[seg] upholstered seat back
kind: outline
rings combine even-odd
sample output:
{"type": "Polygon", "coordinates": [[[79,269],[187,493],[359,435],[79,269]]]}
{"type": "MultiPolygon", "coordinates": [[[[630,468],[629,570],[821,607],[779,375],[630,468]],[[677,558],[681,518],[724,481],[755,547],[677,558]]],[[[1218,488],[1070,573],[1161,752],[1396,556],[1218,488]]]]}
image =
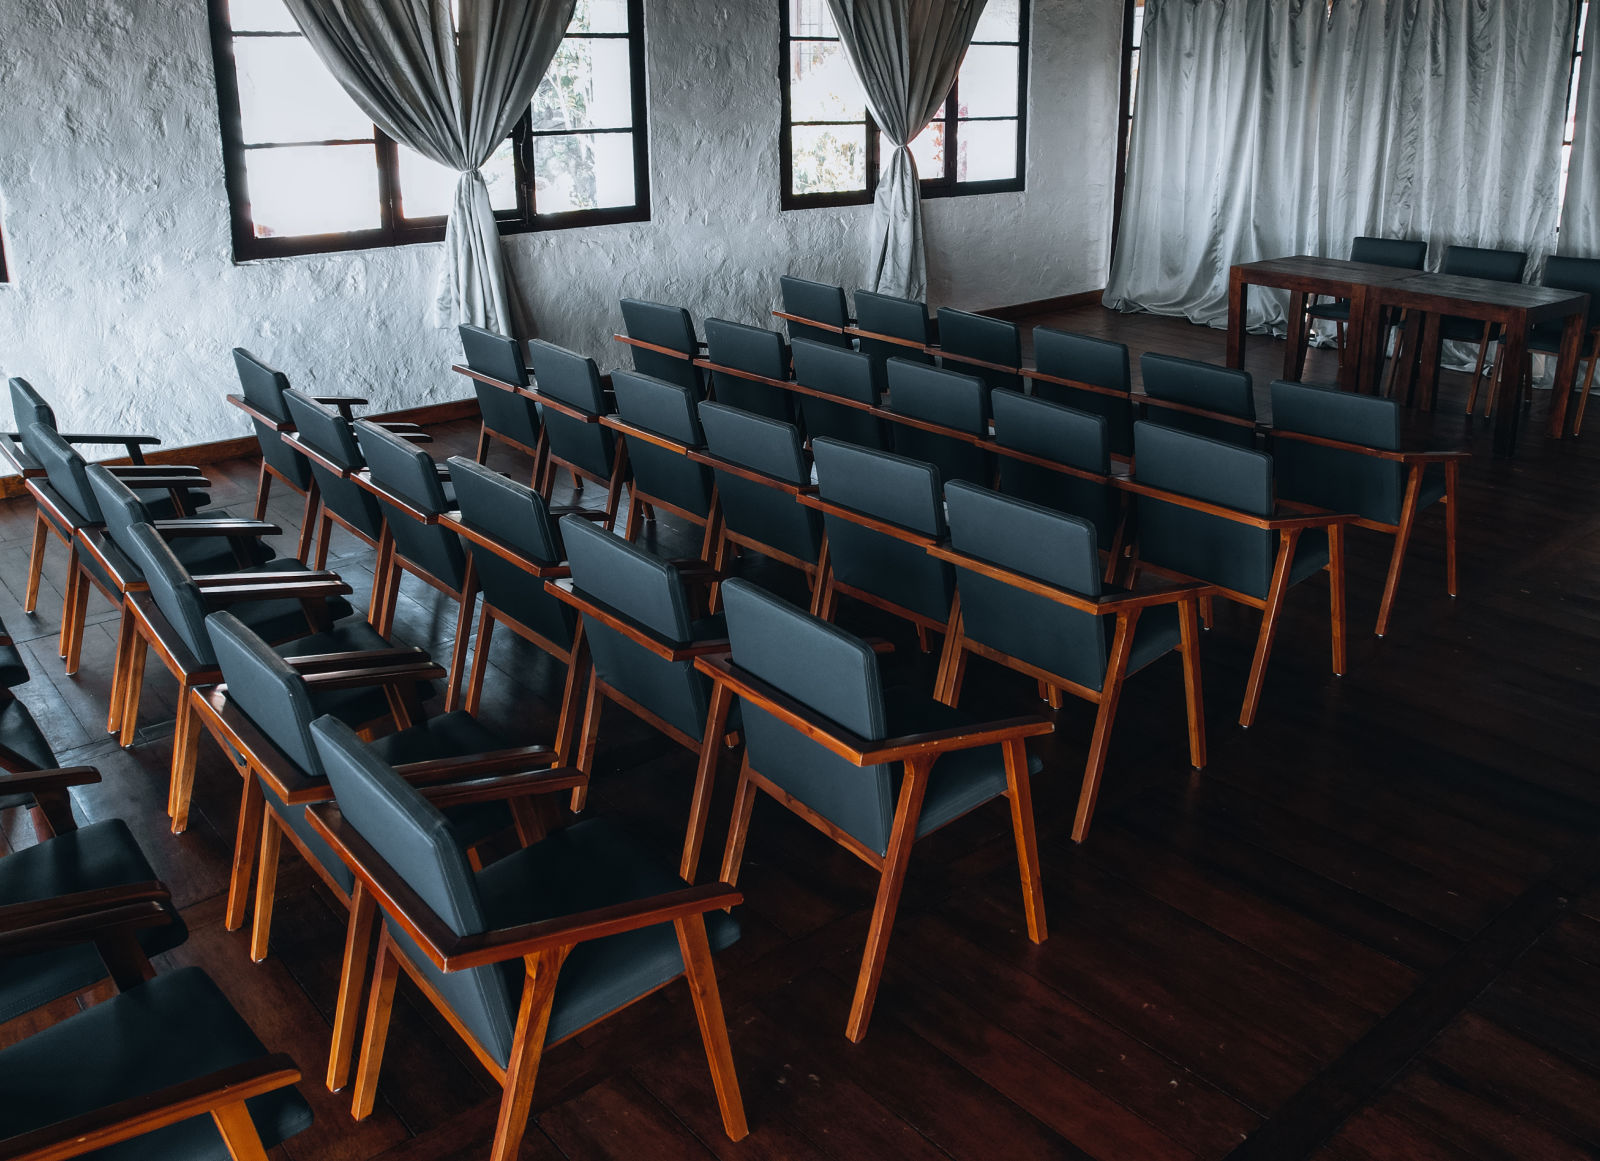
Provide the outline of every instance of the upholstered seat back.
{"type": "MultiPolygon", "coordinates": [[[[542,340],[531,340],[528,346],[533,375],[540,391],[580,411],[597,416],[608,412],[598,368],[593,360],[542,340]]],[[[544,416],[550,454],[603,480],[610,477],[614,444],[613,432],[601,425],[583,422],[547,409],[544,416]]]]}
{"type": "Polygon", "coordinates": [[[1349,260],[1355,262],[1387,266],[1402,269],[1421,270],[1426,262],[1427,241],[1380,238],[1363,236],[1353,239],[1349,260]]]}
{"type": "MultiPolygon", "coordinates": [[[[459,324],[458,331],[467,365],[473,371],[514,386],[524,386],[527,382],[527,371],[518,342],[513,338],[469,324],[459,324]]],[[[483,425],[491,432],[501,434],[529,448],[536,447],[541,421],[534,401],[501,387],[473,380],[483,425]]]]}
{"type": "MultiPolygon", "coordinates": [[[[321,456],[347,470],[354,471],[367,466],[359,448],[350,424],[335,410],[296,390],[284,391],[283,398],[300,439],[321,456]]],[[[310,467],[317,482],[322,505],[374,541],[382,534],[382,515],[374,498],[352,480],[343,478],[314,462],[310,467]]]]}
{"type": "MultiPolygon", "coordinates": [[[[1140,559],[1149,564],[1264,599],[1269,587],[1278,539],[1277,534],[1163,501],[1140,497],[1137,503],[1140,559]]],[[[1256,516],[1271,517],[1274,504],[1271,456],[1147,422],[1135,423],[1137,478],[1139,483],[1256,516]]]]}
{"type": "MultiPolygon", "coordinates": [[[[682,580],[674,566],[579,517],[568,515],[560,521],[574,587],[592,600],[677,646],[695,640],[699,626],[694,622],[682,580]]],[[[709,681],[688,662],[668,662],[614,630],[588,618],[585,629],[599,679],[694,738],[702,736],[709,704],[709,681]]]]}
{"type": "Polygon", "coordinates": [[[699,400],[705,394],[701,372],[691,364],[699,349],[692,320],[687,310],[665,304],[634,299],[623,299],[620,304],[626,332],[629,337],[682,353],[682,358],[638,347],[629,348],[635,370],[689,388],[699,400]]]}
{"type": "MultiPolygon", "coordinates": [[[[880,403],[881,383],[871,358],[864,353],[797,337],[791,345],[796,383],[802,386],[875,406],[880,403]]],[[[874,416],[861,410],[801,395],[799,405],[807,434],[812,438],[824,436],[868,447],[887,448],[883,423],[874,416]]]]}
{"type": "Polygon", "coordinates": [[[142,573],[150,595],[158,609],[182,642],[202,665],[215,665],[216,657],[204,624],[208,611],[203,595],[165,540],[149,523],[139,523],[128,528],[126,552],[142,573]]]}
{"type": "MultiPolygon", "coordinates": [[[[1175,356],[1148,352],[1140,357],[1145,393],[1154,398],[1252,421],[1256,418],[1252,379],[1248,372],[1175,356]]],[[[1146,407],[1145,421],[1205,436],[1241,447],[1255,447],[1255,434],[1252,427],[1161,407],[1146,407]]]]}
{"type": "MultiPolygon", "coordinates": [[[[799,504],[791,494],[722,470],[715,470],[718,494],[726,529],[737,535],[743,535],[803,561],[816,561],[820,550],[821,524],[816,512],[799,504]]],[[[809,484],[810,474],[799,433],[793,425],[713,402],[700,407],[700,417],[710,454],[792,485],[809,484]]]]}
{"type": "MultiPolygon", "coordinates": [[[[895,412],[981,437],[986,435],[989,412],[989,392],[983,381],[973,376],[892,357],[886,366],[890,408],[895,412]]],[[[936,465],[944,482],[960,479],[981,484],[989,482],[993,469],[987,451],[967,441],[905,425],[895,425],[895,451],[907,457],[936,465]]]]}
{"type": "Polygon", "coordinates": [[[306,683],[287,661],[232,613],[221,611],[209,614],[205,621],[206,633],[228,688],[228,699],[298,768],[311,777],[324,777],[324,769],[312,739],[311,724],[316,715],[306,683]]]}
{"type": "MultiPolygon", "coordinates": [[[[997,444],[1082,470],[1105,475],[1110,471],[1109,425],[1104,416],[1012,392],[994,392],[991,397],[997,444]]],[[[1117,495],[1110,487],[999,454],[997,461],[1001,492],[1086,519],[1095,526],[1100,547],[1108,549],[1115,532],[1119,507],[1117,495]]]]}
{"type": "MultiPolygon", "coordinates": [[[[436,463],[426,450],[369,421],[356,421],[354,431],[375,483],[426,515],[434,516],[450,508],[438,475],[436,463]]],[[[425,524],[393,505],[381,502],[398,552],[453,590],[459,591],[465,583],[465,555],[458,536],[439,523],[425,524]]]]}
{"type": "MultiPolygon", "coordinates": [[[[816,439],[813,444],[820,498],[938,540],[945,536],[941,481],[935,466],[833,440],[816,439]]],[[[954,581],[949,566],[928,555],[924,548],[832,514],[825,516],[833,573],[839,582],[941,623],[948,618],[954,581]]]]}
{"type": "MultiPolygon", "coordinates": [[[[784,312],[820,322],[833,327],[843,328],[849,324],[848,307],[844,290],[840,287],[784,275],[780,277],[780,292],[784,312]]],[[[851,348],[853,344],[849,335],[791,321],[786,323],[791,341],[803,338],[834,347],[851,348]]]]}
{"type": "MultiPolygon", "coordinates": [[[[1008,367],[1021,366],[1021,342],[1019,328],[1013,322],[949,308],[940,308],[937,317],[940,346],[942,351],[1008,367]]],[[[958,360],[943,360],[944,365],[954,370],[981,378],[990,389],[1021,391],[1023,386],[1020,374],[964,363],[958,360]]]]}
{"type": "MultiPolygon", "coordinates": [[[[1590,296],[1586,325],[1587,330],[1592,331],[1600,327],[1600,259],[1553,255],[1547,259],[1541,282],[1542,286],[1586,293],[1590,296]]],[[[1559,324],[1551,328],[1559,331],[1559,324]]]]}
{"type": "MultiPolygon", "coordinates": [[[[311,731],[342,817],[407,884],[456,936],[484,933],[488,926],[478,887],[461,842],[448,819],[390,767],[371,753],[350,727],[330,715],[316,719],[311,731]]],[[[515,1023],[514,997],[503,973],[494,966],[443,973],[420,956],[407,937],[398,940],[458,1019],[498,1062],[509,1060],[515,1023]]],[[[390,933],[404,935],[390,918],[390,933]]]]}
{"type": "MultiPolygon", "coordinates": [[[[860,640],[803,612],[747,582],[733,578],[722,587],[733,663],[797,702],[862,738],[878,741],[887,735],[886,714],[876,654],[860,640]]],[[[888,764],[860,769],[760,708],[746,701],[740,706],[750,767],[874,851],[886,851],[894,812],[895,774],[888,764]]]]}
{"type": "MultiPolygon", "coordinates": [[[[280,423],[294,423],[283,396],[290,388],[289,380],[283,372],[269,366],[244,348],[234,348],[232,354],[244,398],[251,407],[280,423]]],[[[308,486],[311,478],[309,462],[285,443],[278,431],[258,420],[251,419],[264,461],[302,490],[308,486]]]]}
{"type": "Polygon", "coordinates": [[[1522,280],[1527,261],[1527,254],[1522,251],[1491,249],[1451,245],[1445,249],[1439,273],[1504,282],[1518,282],[1522,280]]]}
{"type": "MultiPolygon", "coordinates": [[[[1284,499],[1341,512],[1349,512],[1387,524],[1399,523],[1407,473],[1401,463],[1290,439],[1276,439],[1272,448],[1277,494],[1284,499]]],[[[1400,447],[1401,412],[1399,401],[1279,380],[1271,385],[1274,429],[1393,451],[1400,447]]]]}
{"type": "MultiPolygon", "coordinates": [[[[463,457],[452,457],[449,464],[462,521],[513,548],[517,553],[540,564],[557,565],[564,559],[564,550],[543,498],[536,491],[463,457]]],[[[489,549],[466,542],[486,603],[563,649],[571,646],[575,617],[570,608],[549,594],[543,583],[489,549]]]]}
{"type": "Polygon", "coordinates": [[[864,337],[859,340],[860,350],[872,360],[880,385],[884,380],[884,366],[890,358],[901,358],[915,363],[932,364],[933,358],[918,348],[933,342],[933,328],[923,302],[858,289],[855,296],[858,326],[861,331],[884,335],[908,341],[916,346],[907,346],[864,337]]]}
{"type": "MultiPolygon", "coordinates": [[[[790,358],[787,344],[779,332],[713,318],[705,321],[707,356],[714,363],[772,379],[785,380],[789,378],[790,358]]],[[[772,418],[789,421],[793,418],[789,392],[785,390],[721,372],[712,372],[715,399],[719,402],[772,418]]]]}
{"type": "Polygon", "coordinates": [[[13,420],[19,433],[23,435],[24,448],[32,454],[26,440],[26,429],[33,424],[38,424],[52,431],[58,430],[58,423],[53,409],[26,378],[12,377],[7,381],[13,409],[13,420]]]}
{"type": "MultiPolygon", "coordinates": [[[[1022,575],[1091,598],[1101,595],[1095,528],[1089,521],[958,481],[946,489],[952,547],[959,552],[1022,575]]],[[[1107,663],[1105,620],[960,566],[956,571],[966,638],[1092,690],[1102,687],[1107,663]]]]}
{"type": "Polygon", "coordinates": [[[90,487],[86,473],[87,464],[83,457],[57,433],[55,429],[36,422],[31,422],[20,432],[25,448],[44,470],[50,486],[64,506],[64,515],[74,522],[74,527],[100,524],[104,519],[97,500],[90,487]]]}
{"type": "Polygon", "coordinates": [[[1131,380],[1129,352],[1126,344],[1046,327],[1036,327],[1034,331],[1035,365],[1040,372],[1120,392],[1120,398],[1039,381],[1033,382],[1033,395],[1044,400],[1060,403],[1106,419],[1112,454],[1123,456],[1131,454],[1133,410],[1130,398],[1131,380]]]}
{"type": "MultiPolygon", "coordinates": [[[[702,448],[704,444],[693,393],[680,385],[635,372],[617,371],[612,376],[618,415],[630,425],[649,431],[689,448],[702,448]]],[[[704,518],[709,512],[712,484],[711,471],[674,450],[639,439],[631,439],[627,450],[635,487],[642,493],[704,518]]]]}

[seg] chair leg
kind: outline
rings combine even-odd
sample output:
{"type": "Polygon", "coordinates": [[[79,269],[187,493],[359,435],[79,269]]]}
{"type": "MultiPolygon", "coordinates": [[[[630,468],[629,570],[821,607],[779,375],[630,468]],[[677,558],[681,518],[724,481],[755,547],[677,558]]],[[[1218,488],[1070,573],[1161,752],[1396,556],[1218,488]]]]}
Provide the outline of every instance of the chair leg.
{"type": "Polygon", "coordinates": [[[362,983],[376,928],[376,905],[362,882],[356,880],[350,902],[351,908],[341,972],[325,1084],[330,1091],[337,1092],[350,1082],[351,1063],[363,990],[362,983]]]}
{"type": "Polygon", "coordinates": [[[490,1161],[517,1161],[531,1110],[533,1090],[541,1061],[561,965],[569,948],[542,950],[530,957],[520,1003],[515,1034],[498,1114],[490,1161]]]}
{"type": "Polygon", "coordinates": [[[580,706],[586,703],[587,683],[592,667],[584,623],[580,617],[577,625],[573,642],[567,661],[568,670],[564,688],[554,744],[558,757],[558,764],[568,765],[572,763],[581,722],[580,706]]]}
{"type": "Polygon", "coordinates": [[[87,606],[91,585],[80,564],[77,571],[70,609],[66,619],[71,630],[65,652],[65,671],[68,676],[76,675],[80,668],[82,647],[86,629],[87,606]]]}
{"type": "Polygon", "coordinates": [[[319,523],[320,503],[320,489],[314,477],[310,482],[305,495],[300,532],[296,546],[296,558],[306,565],[310,563],[314,537],[319,523]]]}
{"type": "Polygon", "coordinates": [[[1447,592],[1450,597],[1456,597],[1458,590],[1457,550],[1458,497],[1459,463],[1447,460],[1445,467],[1446,477],[1446,540],[1447,592]]]}
{"type": "Polygon", "coordinates": [[[1281,534],[1280,545],[1268,596],[1263,609],[1262,621],[1240,717],[1240,725],[1247,729],[1253,724],[1259,705],[1265,669],[1271,650],[1288,587],[1290,568],[1298,540],[1298,532],[1288,531],[1281,534]]]}
{"type": "Polygon", "coordinates": [[[200,726],[199,716],[193,711],[191,700],[193,687],[186,678],[180,678],[174,736],[169,807],[172,834],[181,834],[186,830],[192,797],[196,765],[196,751],[200,726]]]}
{"type": "Polygon", "coordinates": [[[255,963],[264,962],[269,952],[270,933],[275,904],[276,882],[281,858],[282,830],[277,818],[273,817],[265,820],[261,830],[255,908],[251,934],[250,957],[255,963]]]}
{"type": "Polygon", "coordinates": [[[253,512],[253,519],[257,521],[264,521],[267,509],[273,478],[264,459],[258,474],[258,482],[253,512]]]}
{"type": "Polygon", "coordinates": [[[129,658],[133,640],[136,635],[131,608],[131,602],[125,597],[120,617],[117,643],[114,660],[106,728],[107,733],[119,734],[125,696],[125,685],[130,664],[129,658]]]}
{"type": "MultiPolygon", "coordinates": [[[[1468,401],[1467,415],[1473,414],[1479,390],[1485,371],[1489,346],[1493,329],[1492,324],[1485,324],[1481,339],[1468,401]]],[[[1492,413],[1495,401],[1492,389],[1486,403],[1486,416],[1492,413]]],[[[1516,400],[1512,400],[1509,405],[1515,405],[1516,400]]]]}
{"type": "MultiPolygon", "coordinates": [[[[462,704],[468,714],[476,716],[479,710],[489,662],[494,622],[486,607],[480,619],[471,667],[468,673],[462,704]]],[[[458,635],[455,645],[455,651],[464,655],[468,639],[463,635],[458,635]]],[[[459,663],[453,659],[452,669],[459,663]]],[[[447,705],[447,709],[455,707],[447,705]]]]}
{"type": "Polygon", "coordinates": [[[332,517],[324,511],[318,522],[317,542],[314,563],[310,566],[316,570],[322,570],[326,568],[331,545],[333,522],[332,517]]]}
{"type": "Polygon", "coordinates": [[[595,753],[604,701],[603,691],[597,674],[591,664],[581,734],[578,745],[576,767],[586,776],[584,785],[573,788],[571,807],[575,813],[583,810],[586,804],[588,780],[592,778],[595,753]]]}
{"type": "Polygon", "coordinates": [[[73,631],[73,614],[78,603],[79,590],[87,581],[81,574],[75,541],[69,548],[66,577],[66,583],[58,632],[58,656],[64,659],[69,655],[73,631]]]}
{"type": "MultiPolygon", "coordinates": [[[[1380,638],[1386,635],[1402,569],[1417,514],[1421,484],[1425,465],[1415,464],[1410,469],[1402,505],[1401,518],[1397,527],[1375,631],[1380,638]]],[[[1453,553],[1452,543],[1447,530],[1447,557],[1453,553]]]]}
{"type": "Polygon", "coordinates": [[[1125,675],[1139,612],[1135,609],[1118,617],[1106,673],[1102,688],[1072,832],[1073,841],[1081,843],[1086,836],[1096,806],[1125,675]]]}
{"type": "Polygon", "coordinates": [[[25,612],[31,614],[35,612],[41,582],[44,554],[50,531],[47,520],[42,512],[36,512],[33,534],[31,544],[24,607],[25,612]]]}
{"type": "Polygon", "coordinates": [[[490,446],[490,435],[486,424],[480,423],[480,429],[475,452],[475,462],[481,465],[486,465],[490,446]]]}
{"type": "Polygon", "coordinates": [[[1332,671],[1337,676],[1343,676],[1346,666],[1346,627],[1344,545],[1344,527],[1334,524],[1327,529],[1329,548],[1329,562],[1326,567],[1330,580],[1330,612],[1332,671]]]}
{"type": "Polygon", "coordinates": [[[750,777],[749,759],[747,755],[742,761],[740,775],[720,875],[721,881],[736,886],[751,821],[757,788],[750,777]]]}
{"type": "Polygon", "coordinates": [[[255,1124],[244,1101],[240,1101],[210,1110],[213,1124],[223,1141],[229,1157],[236,1161],[267,1161],[268,1157],[255,1124]]]}
{"type": "MultiPolygon", "coordinates": [[[[469,557],[462,591],[459,595],[459,601],[455,640],[458,644],[470,640],[472,625],[478,593],[478,584],[474,565],[469,557]]],[[[454,708],[460,702],[460,690],[465,673],[466,661],[465,650],[458,647],[453,649],[447,676],[446,709],[454,708]]]]}
{"type": "Polygon", "coordinates": [[[727,686],[717,682],[713,687],[708,715],[700,747],[697,770],[679,873],[686,882],[693,883],[701,854],[718,764],[718,758],[732,705],[733,695],[727,686]]]}
{"type": "Polygon", "coordinates": [[[395,991],[400,968],[397,949],[386,932],[381,938],[368,1001],[367,1016],[356,1073],[352,1103],[352,1116],[359,1121],[370,1115],[375,1105],[376,1089],[391,1018],[395,991]]]}
{"type": "Polygon", "coordinates": [[[1180,644],[1183,660],[1186,709],[1191,766],[1196,769],[1203,769],[1207,759],[1199,645],[1200,634],[1196,601],[1188,600],[1179,603],[1180,631],[1180,644]]]}
{"type": "Polygon", "coordinates": [[[643,503],[635,492],[630,492],[624,535],[624,539],[630,543],[636,542],[643,523],[642,513],[643,509],[643,503]]]}
{"type": "Polygon", "coordinates": [[[611,475],[608,485],[604,510],[606,519],[603,523],[604,530],[611,532],[614,528],[624,482],[626,459],[626,444],[619,440],[613,462],[611,475]]]}
{"type": "Polygon", "coordinates": [[[674,921],[685,972],[726,1133],[732,1141],[742,1140],[748,1133],[743,1103],[702,914],[694,914],[674,921]]]}
{"type": "Polygon", "coordinates": [[[857,1044],[864,1038],[872,1012],[885,961],[889,938],[903,888],[932,762],[925,755],[906,759],[899,797],[852,1005],[846,1028],[846,1037],[857,1044]]]}
{"type": "Polygon", "coordinates": [[[958,590],[954,597],[944,636],[944,640],[934,686],[934,698],[944,704],[954,706],[959,697],[960,676],[957,669],[964,670],[964,652],[961,646],[964,627],[958,590]],[[950,692],[952,681],[956,687],[954,696],[950,692]]]}
{"type": "Polygon", "coordinates": [[[1584,414],[1595,377],[1597,364],[1600,364],[1600,335],[1593,339],[1595,346],[1595,353],[1590,359],[1584,383],[1578,401],[1573,421],[1573,437],[1576,438],[1581,432],[1582,423],[1584,414]]]}
{"type": "Polygon", "coordinates": [[[119,721],[119,744],[124,748],[132,746],[136,730],[138,710],[141,698],[145,667],[148,653],[148,645],[141,634],[135,632],[132,636],[124,685],[124,700],[119,721]]]}
{"type": "MultiPolygon", "coordinates": [[[[811,596],[809,611],[812,616],[821,616],[821,612],[832,585],[831,547],[829,538],[824,530],[821,540],[814,576],[808,578],[811,582],[811,596]]],[[[919,643],[921,639],[921,630],[919,626],[919,643]]]]}
{"type": "Polygon", "coordinates": [[[260,781],[253,772],[246,770],[243,777],[235,846],[231,862],[228,899],[225,914],[225,930],[236,931],[242,927],[247,909],[252,872],[259,849],[265,809],[264,794],[260,781]]]}
{"type": "Polygon", "coordinates": [[[1035,943],[1042,943],[1048,935],[1042,896],[1042,880],[1039,865],[1031,795],[1031,781],[1025,743],[1019,738],[1004,743],[1003,754],[1007,778],[1007,796],[1009,801],[1027,924],[1030,940],[1035,943]]]}

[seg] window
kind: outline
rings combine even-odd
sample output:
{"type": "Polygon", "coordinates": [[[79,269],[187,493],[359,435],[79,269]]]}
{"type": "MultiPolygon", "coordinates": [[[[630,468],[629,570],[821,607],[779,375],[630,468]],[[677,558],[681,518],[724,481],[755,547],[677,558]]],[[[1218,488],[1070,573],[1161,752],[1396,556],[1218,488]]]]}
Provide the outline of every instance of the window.
{"type": "MultiPolygon", "coordinates": [[[[457,175],[382,134],[341,88],[302,36],[281,0],[209,0],[235,259],[240,260],[441,240],[457,175]]],[[[572,21],[541,86],[511,134],[482,168],[502,234],[649,219],[642,0],[579,0],[572,21]]]]}
{"type": "Polygon", "coordinates": [[[1126,0],[1124,23],[1124,47],[1126,66],[1122,78],[1118,143],[1116,157],[1111,249],[1114,255],[1121,214],[1139,68],[1144,12],[1144,0],[1126,0]]]}
{"type": "Polygon", "coordinates": [[[1572,65],[1569,77],[1569,92],[1562,144],[1558,212],[1558,221],[1566,196],[1571,155],[1576,128],[1579,87],[1584,54],[1584,34],[1591,0],[1584,0],[1580,7],[1575,39],[1572,65]]]}
{"type": "Polygon", "coordinates": [[[3,235],[0,235],[0,283],[4,283],[9,281],[9,276],[6,261],[6,255],[3,235]]]}
{"type": "MultiPolygon", "coordinates": [[[[825,0],[780,0],[783,48],[780,79],[782,102],[780,145],[783,209],[870,203],[891,150],[867,111],[865,96],[845,54],[825,0]]],[[[925,197],[1023,190],[1026,118],[1027,0],[989,0],[944,107],[911,145],[925,197]]]]}

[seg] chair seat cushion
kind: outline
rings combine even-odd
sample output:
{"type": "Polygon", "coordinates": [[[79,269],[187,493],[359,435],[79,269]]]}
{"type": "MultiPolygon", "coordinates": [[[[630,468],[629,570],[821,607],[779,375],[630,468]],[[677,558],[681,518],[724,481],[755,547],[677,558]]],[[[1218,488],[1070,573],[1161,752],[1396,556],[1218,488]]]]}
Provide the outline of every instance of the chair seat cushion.
{"type": "MultiPolygon", "coordinates": [[[[286,600],[251,601],[230,606],[230,610],[260,637],[269,642],[278,642],[304,635],[309,631],[303,605],[297,600],[286,600]]],[[[336,621],[350,617],[355,610],[344,596],[335,596],[326,600],[329,615],[336,621]]],[[[304,566],[295,561],[286,561],[282,566],[282,571],[293,572],[305,571],[304,566]]],[[[314,649],[310,652],[327,652],[331,649],[314,649]]],[[[368,647],[388,647],[385,641],[381,646],[368,647]]]]}
{"type": "MultiPolygon", "coordinates": [[[[31,676],[19,648],[12,643],[0,647],[0,687],[11,688],[26,683],[31,676]]],[[[4,627],[0,625],[0,634],[4,634],[4,627]]]]}
{"type": "MultiPolygon", "coordinates": [[[[1178,647],[1181,641],[1179,606],[1170,604],[1149,607],[1143,611],[1135,627],[1126,674],[1131,675],[1178,647]]],[[[1115,617],[1100,617],[1105,629],[1108,658],[1114,638],[1115,617]]]]}
{"type": "Polygon", "coordinates": [[[1350,304],[1348,300],[1337,300],[1330,303],[1324,303],[1313,306],[1306,311],[1309,318],[1333,321],[1348,321],[1350,317],[1350,304]]]}
{"type": "MultiPolygon", "coordinates": [[[[0,903],[9,904],[47,899],[66,894],[117,885],[150,882],[158,879],[126,824],[118,818],[92,824],[13,853],[0,860],[0,903]]],[[[0,1021],[7,1020],[56,999],[82,990],[106,977],[105,967],[91,943],[0,961],[0,1021]]],[[[168,924],[143,930],[139,939],[148,956],[181,945],[188,932],[180,919],[168,924]]]]}
{"type": "MultiPolygon", "coordinates": [[[[1536,353],[1559,354],[1563,338],[1563,328],[1557,327],[1535,327],[1528,333],[1528,348],[1536,353]]],[[[1597,345],[1594,332],[1587,332],[1580,349],[1580,358],[1589,358],[1594,356],[1597,345]]]]}
{"type": "MultiPolygon", "coordinates": [[[[1445,340],[1477,344],[1482,341],[1485,325],[1482,321],[1456,316],[1446,316],[1440,320],[1440,337],[1445,340]]],[[[1502,329],[1497,325],[1491,328],[1491,339],[1496,338],[1502,329]]]]}
{"type": "MultiPolygon", "coordinates": [[[[179,537],[169,541],[174,553],[192,575],[200,575],[241,571],[241,565],[230,541],[226,537],[179,537]]],[[[274,551],[257,537],[243,542],[244,555],[247,565],[259,566],[275,559],[274,551]]],[[[197,513],[197,518],[214,519],[232,519],[232,513],[219,509],[197,513]]],[[[295,562],[281,561],[273,565],[274,572],[292,566],[295,562]]]]}
{"type": "MultiPolygon", "coordinates": [[[[392,647],[390,642],[359,616],[347,616],[336,622],[331,631],[297,638],[275,646],[275,652],[286,659],[320,654],[378,650],[392,647]]],[[[321,690],[313,693],[314,710],[317,715],[332,714],[354,727],[385,717],[390,713],[388,701],[382,689],[370,686],[343,690],[321,690]]],[[[430,683],[417,682],[418,700],[426,700],[434,692],[430,683]]],[[[246,620],[247,625],[268,641],[273,639],[246,620]]],[[[236,606],[235,613],[255,606],[236,606]]]]}
{"type": "MultiPolygon", "coordinates": [[[[192,967],[165,974],[0,1051],[0,1122],[8,1132],[22,1133],[261,1057],[267,1050],[207,975],[199,968],[192,967]]],[[[227,1161],[229,1154],[209,1115],[202,1115],[93,1154],[100,1161],[227,1161]]],[[[247,1106],[266,1147],[271,1148],[308,1127],[313,1117],[309,1106],[293,1086],[256,1097],[247,1106]]]]}
{"type": "Polygon", "coordinates": [[[1312,529],[1302,533],[1298,540],[1294,559],[1291,564],[1289,582],[1291,586],[1299,583],[1326,567],[1330,561],[1328,539],[1325,531],[1312,529]]]}
{"type": "MultiPolygon", "coordinates": [[[[391,765],[458,757],[506,748],[510,745],[502,736],[484,726],[462,709],[427,719],[420,724],[370,742],[369,749],[381,760],[391,765]]],[[[489,802],[448,808],[445,812],[464,844],[470,846],[511,824],[510,808],[503,802],[489,802]]]]}
{"type": "Polygon", "coordinates": [[[10,697],[0,707],[0,744],[24,760],[28,769],[51,769],[59,765],[51,747],[26,706],[20,701],[10,697]]]}

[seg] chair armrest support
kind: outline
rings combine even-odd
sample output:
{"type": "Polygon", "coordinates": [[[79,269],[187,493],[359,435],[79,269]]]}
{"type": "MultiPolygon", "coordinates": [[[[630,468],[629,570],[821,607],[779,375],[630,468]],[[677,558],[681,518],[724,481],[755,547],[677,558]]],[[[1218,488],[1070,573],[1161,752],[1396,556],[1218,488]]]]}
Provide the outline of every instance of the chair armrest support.
{"type": "Polygon", "coordinates": [[[166,539],[214,536],[256,538],[282,534],[282,526],[265,521],[224,518],[183,518],[155,521],[152,527],[166,539]]]}
{"type": "Polygon", "coordinates": [[[534,745],[401,764],[395,767],[396,772],[413,783],[424,784],[450,779],[511,775],[520,776],[534,772],[542,774],[558,760],[560,754],[548,746],[534,745]]]}
{"type": "Polygon", "coordinates": [[[359,667],[340,670],[328,670],[303,674],[303,679],[312,690],[319,691],[393,685],[443,679],[447,671],[429,659],[419,661],[398,662],[390,665],[359,667]]]}
{"type": "Polygon", "coordinates": [[[73,786],[92,785],[101,782],[101,775],[97,768],[92,766],[76,766],[14,773],[0,773],[0,794],[6,795],[66,789],[73,786]]]}
{"type": "Polygon", "coordinates": [[[313,580],[290,585],[275,583],[242,585],[203,590],[207,602],[219,606],[256,601],[287,600],[310,600],[346,595],[353,591],[350,585],[336,580],[313,580]]]}
{"type": "Polygon", "coordinates": [[[462,805],[507,800],[540,794],[560,792],[587,785],[589,777],[575,767],[562,767],[549,770],[528,771],[455,781],[441,782],[420,787],[420,793],[440,808],[462,805]]]}

